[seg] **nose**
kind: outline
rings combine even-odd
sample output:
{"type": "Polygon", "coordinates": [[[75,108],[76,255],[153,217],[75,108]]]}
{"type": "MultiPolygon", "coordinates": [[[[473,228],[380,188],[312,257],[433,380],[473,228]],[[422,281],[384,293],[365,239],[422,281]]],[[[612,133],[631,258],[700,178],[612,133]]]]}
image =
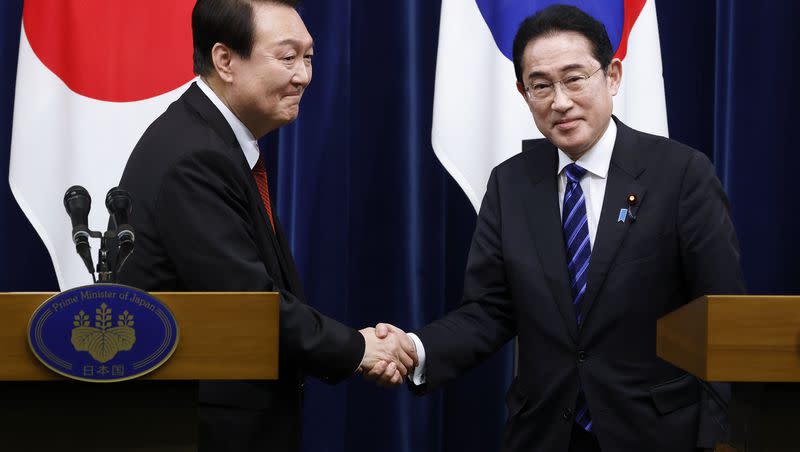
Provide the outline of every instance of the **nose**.
{"type": "Polygon", "coordinates": [[[296,67],[292,80],[293,83],[303,89],[308,86],[311,80],[311,64],[304,61],[296,67]]]}
{"type": "Polygon", "coordinates": [[[560,83],[554,84],[554,96],[552,102],[551,108],[558,112],[564,112],[571,108],[573,104],[571,97],[566,94],[562,87],[560,83]]]}

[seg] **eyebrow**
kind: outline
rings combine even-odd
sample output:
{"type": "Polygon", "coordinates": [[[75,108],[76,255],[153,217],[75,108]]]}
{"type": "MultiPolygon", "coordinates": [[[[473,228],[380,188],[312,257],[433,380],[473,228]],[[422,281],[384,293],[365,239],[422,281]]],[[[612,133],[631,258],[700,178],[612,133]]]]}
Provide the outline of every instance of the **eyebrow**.
{"type": "MultiPolygon", "coordinates": [[[[278,45],[288,45],[297,46],[301,47],[305,45],[305,43],[299,40],[290,38],[289,38],[282,40],[275,44],[278,45]]],[[[313,41],[312,39],[309,49],[313,49],[314,45],[313,41]]]]}
{"type": "MultiPolygon", "coordinates": [[[[564,66],[560,68],[560,72],[564,72],[576,69],[585,69],[586,67],[585,65],[576,63],[572,63],[574,64],[569,64],[564,66]]],[[[533,71],[528,74],[528,79],[539,77],[543,77],[549,75],[541,71],[533,71]]]]}

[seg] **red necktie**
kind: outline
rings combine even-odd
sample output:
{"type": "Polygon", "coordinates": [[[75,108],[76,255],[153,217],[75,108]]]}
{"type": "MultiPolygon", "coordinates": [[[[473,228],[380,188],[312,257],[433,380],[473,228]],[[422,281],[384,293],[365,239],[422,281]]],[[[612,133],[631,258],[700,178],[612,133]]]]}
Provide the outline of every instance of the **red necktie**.
{"type": "Polygon", "coordinates": [[[258,159],[252,170],[253,175],[259,191],[271,225],[273,232],[275,231],[270,199],[268,189],[268,184],[266,170],[263,158],[260,154],[258,159]]]}

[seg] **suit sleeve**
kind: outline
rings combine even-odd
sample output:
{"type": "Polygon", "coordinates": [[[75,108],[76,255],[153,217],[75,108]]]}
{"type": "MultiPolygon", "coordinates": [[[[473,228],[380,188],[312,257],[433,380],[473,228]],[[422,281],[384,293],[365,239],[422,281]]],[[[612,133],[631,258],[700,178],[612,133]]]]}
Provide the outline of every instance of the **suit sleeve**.
{"type": "MultiPolygon", "coordinates": [[[[177,273],[184,284],[197,290],[222,291],[279,291],[268,272],[259,253],[250,219],[246,183],[232,161],[220,153],[208,151],[193,153],[190,158],[184,158],[173,166],[159,189],[156,204],[157,228],[177,273]]],[[[286,291],[280,291],[280,328],[281,354],[286,353],[307,374],[332,382],[340,381],[353,373],[361,361],[364,350],[364,340],[359,332],[321,314],[286,291]]]]}
{"type": "MultiPolygon", "coordinates": [[[[737,237],[730,217],[727,197],[710,161],[701,153],[695,151],[688,165],[682,182],[680,203],[678,211],[678,224],[684,282],[692,299],[709,294],[742,294],[745,290],[740,264],[740,255],[737,237]]],[[[727,415],[704,389],[701,399],[701,412],[698,436],[698,447],[713,448],[715,443],[726,440],[727,415]]],[[[712,383],[711,388],[727,401],[730,397],[730,384],[712,383]]]]}
{"type": "Polygon", "coordinates": [[[678,213],[678,224],[685,283],[692,299],[708,294],[742,294],[745,289],[740,264],[740,255],[737,237],[730,216],[727,198],[710,162],[702,153],[695,152],[686,169],[681,188],[681,198],[678,213]]]}
{"type": "Polygon", "coordinates": [[[517,333],[513,306],[506,278],[503,252],[501,216],[497,174],[495,169],[491,175],[485,196],[479,214],[469,254],[465,276],[463,301],[460,307],[416,333],[425,347],[426,359],[426,385],[422,388],[415,388],[416,392],[425,392],[455,378],[478,364],[500,348],[517,333]]]}

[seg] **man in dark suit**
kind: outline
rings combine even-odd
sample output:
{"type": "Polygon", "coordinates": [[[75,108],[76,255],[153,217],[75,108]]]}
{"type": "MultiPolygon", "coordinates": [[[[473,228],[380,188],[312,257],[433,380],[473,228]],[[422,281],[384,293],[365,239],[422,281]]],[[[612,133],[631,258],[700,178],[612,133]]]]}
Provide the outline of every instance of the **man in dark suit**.
{"type": "Polygon", "coordinates": [[[369,328],[357,331],[317,312],[306,304],[297,271],[279,220],[270,202],[264,165],[256,139],[296,118],[302,93],[311,80],[313,42],[291,0],[198,0],[193,12],[194,63],[199,79],[148,128],[133,151],[119,185],[130,193],[133,200],[132,223],[137,235],[137,248],[120,274],[120,282],[153,291],[280,291],[280,380],[273,382],[200,382],[200,449],[206,451],[300,451],[303,375],[310,375],[334,384],[353,374],[358,368],[368,369],[379,360],[391,361],[390,378],[398,383],[414,363],[413,343],[404,335],[379,340],[369,328]]]}
{"type": "MultiPolygon", "coordinates": [[[[703,154],[672,140],[635,131],[612,116],[612,98],[617,92],[623,74],[603,25],[575,7],[553,6],[525,20],[516,34],[513,53],[518,88],[545,139],[523,142],[523,152],[493,169],[478,217],[467,265],[462,306],[412,335],[421,361],[412,378],[417,391],[425,393],[460,375],[518,336],[518,373],[507,394],[509,415],[502,443],[502,451],[692,452],[698,448],[711,448],[721,438],[724,416],[707,399],[696,378],[656,357],[656,319],[705,294],[741,293],[743,289],[738,246],[725,195],[711,164],[703,154]]],[[[378,334],[398,329],[380,324],[378,334]]],[[[369,375],[380,378],[379,365],[369,375]]]]}

